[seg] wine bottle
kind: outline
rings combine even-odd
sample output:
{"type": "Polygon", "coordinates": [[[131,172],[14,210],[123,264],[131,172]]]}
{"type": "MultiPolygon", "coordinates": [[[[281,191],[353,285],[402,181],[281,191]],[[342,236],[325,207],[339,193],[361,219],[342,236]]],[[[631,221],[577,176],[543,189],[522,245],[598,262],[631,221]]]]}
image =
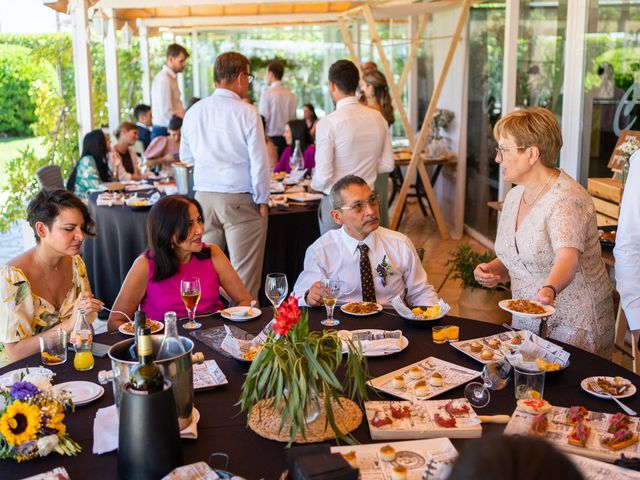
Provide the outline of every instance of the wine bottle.
{"type": "Polygon", "coordinates": [[[137,310],[134,315],[134,341],[130,347],[129,352],[130,359],[134,361],[138,361],[137,353],[138,339],[138,335],[139,327],[146,325],[146,316],[145,312],[141,310],[137,310]]]}
{"type": "Polygon", "coordinates": [[[156,357],[159,360],[175,357],[184,354],[186,351],[178,334],[177,327],[177,314],[173,311],[165,312],[164,321],[164,325],[165,333],[158,353],[156,357]]]}
{"type": "Polygon", "coordinates": [[[149,394],[161,391],[163,390],[164,382],[163,374],[158,367],[153,361],[153,352],[150,331],[150,327],[144,325],[138,328],[138,347],[137,351],[139,363],[131,369],[129,380],[132,389],[139,391],[143,391],[149,394]]]}

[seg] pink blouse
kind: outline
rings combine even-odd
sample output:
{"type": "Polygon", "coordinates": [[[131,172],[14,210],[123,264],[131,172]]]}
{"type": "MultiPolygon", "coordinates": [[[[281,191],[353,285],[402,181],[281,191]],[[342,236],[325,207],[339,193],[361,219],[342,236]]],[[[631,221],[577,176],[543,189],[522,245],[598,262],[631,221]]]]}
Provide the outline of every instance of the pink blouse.
{"type": "Polygon", "coordinates": [[[180,265],[177,273],[171,277],[158,281],[151,280],[155,269],[155,263],[149,251],[146,255],[149,267],[149,278],[145,295],[139,307],[146,313],[147,318],[158,320],[163,320],[166,311],[175,311],[180,318],[188,315],[180,294],[180,288],[181,280],[193,277],[199,277],[201,286],[201,297],[196,312],[198,314],[213,313],[225,308],[219,298],[219,291],[220,287],[218,275],[213,265],[211,258],[205,259],[199,259],[193,254],[188,264],[180,265]]]}
{"type": "MultiPolygon", "coordinates": [[[[275,172],[286,171],[286,173],[290,173],[291,168],[290,165],[290,160],[293,153],[293,149],[289,144],[284,150],[281,156],[277,165],[274,170],[275,172]]],[[[312,170],[315,166],[315,146],[316,145],[312,144],[307,147],[303,153],[304,165],[307,174],[310,174],[312,170]]]]}

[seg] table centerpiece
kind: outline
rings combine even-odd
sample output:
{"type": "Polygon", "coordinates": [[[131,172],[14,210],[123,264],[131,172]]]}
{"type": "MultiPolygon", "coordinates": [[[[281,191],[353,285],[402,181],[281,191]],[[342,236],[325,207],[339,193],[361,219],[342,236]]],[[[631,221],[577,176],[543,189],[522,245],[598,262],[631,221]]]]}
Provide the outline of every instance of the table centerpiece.
{"type": "Polygon", "coordinates": [[[248,412],[248,425],[261,436],[281,441],[294,442],[311,442],[336,438],[351,443],[356,441],[348,434],[362,422],[362,409],[351,400],[355,399],[360,403],[366,399],[366,383],[369,378],[366,360],[363,356],[360,345],[349,341],[343,343],[335,330],[309,331],[308,310],[299,308],[297,300],[292,294],[276,311],[273,330],[252,363],[242,388],[239,404],[242,410],[248,412]],[[346,369],[343,383],[338,380],[336,373],[343,361],[343,344],[347,346],[346,369]]]}

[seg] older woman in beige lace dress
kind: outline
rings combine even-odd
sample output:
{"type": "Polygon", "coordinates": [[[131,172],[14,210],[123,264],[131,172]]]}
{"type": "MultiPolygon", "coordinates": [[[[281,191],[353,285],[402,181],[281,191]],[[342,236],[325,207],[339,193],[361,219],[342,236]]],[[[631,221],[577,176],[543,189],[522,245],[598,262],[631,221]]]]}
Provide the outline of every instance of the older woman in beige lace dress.
{"type": "MultiPolygon", "coordinates": [[[[510,279],[513,298],[536,300],[544,304],[555,305],[556,311],[548,320],[548,338],[571,344],[607,358],[613,352],[614,319],[610,282],[602,260],[593,202],[584,188],[555,165],[562,143],[561,131],[552,113],[546,109],[535,108],[513,112],[501,119],[494,128],[494,135],[498,143],[496,162],[500,164],[505,180],[517,184],[506,196],[498,228],[495,246],[497,258],[490,263],[478,265],[474,272],[476,280],[487,288],[510,279]]],[[[512,326],[537,332],[541,320],[514,316],[512,326]]]]}

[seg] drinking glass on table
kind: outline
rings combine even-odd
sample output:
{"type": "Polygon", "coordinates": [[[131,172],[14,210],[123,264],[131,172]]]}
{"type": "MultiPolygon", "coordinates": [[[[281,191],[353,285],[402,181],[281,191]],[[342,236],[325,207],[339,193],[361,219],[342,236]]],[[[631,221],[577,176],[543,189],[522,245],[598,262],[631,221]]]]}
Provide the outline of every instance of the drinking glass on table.
{"type": "Polygon", "coordinates": [[[275,311],[286,298],[288,291],[288,284],[286,276],[284,273],[270,273],[266,276],[265,285],[265,294],[273,306],[275,315],[275,311]]]}
{"type": "Polygon", "coordinates": [[[479,408],[485,407],[490,401],[490,390],[500,390],[505,388],[510,378],[512,368],[509,362],[505,360],[495,361],[485,364],[482,374],[483,383],[475,382],[468,384],[465,389],[465,398],[470,402],[472,406],[479,408]]]}
{"type": "Polygon", "coordinates": [[[324,279],[321,281],[325,291],[323,298],[323,302],[325,306],[327,314],[327,319],[321,321],[320,323],[324,326],[331,326],[329,327],[337,326],[340,322],[333,318],[333,314],[336,302],[340,294],[340,280],[336,279],[324,279]]]}
{"type": "Polygon", "coordinates": [[[191,330],[200,328],[201,326],[200,322],[195,322],[195,312],[201,296],[201,290],[200,279],[197,277],[192,277],[190,278],[181,280],[181,296],[188,313],[189,321],[183,325],[184,328],[191,330]]]}

